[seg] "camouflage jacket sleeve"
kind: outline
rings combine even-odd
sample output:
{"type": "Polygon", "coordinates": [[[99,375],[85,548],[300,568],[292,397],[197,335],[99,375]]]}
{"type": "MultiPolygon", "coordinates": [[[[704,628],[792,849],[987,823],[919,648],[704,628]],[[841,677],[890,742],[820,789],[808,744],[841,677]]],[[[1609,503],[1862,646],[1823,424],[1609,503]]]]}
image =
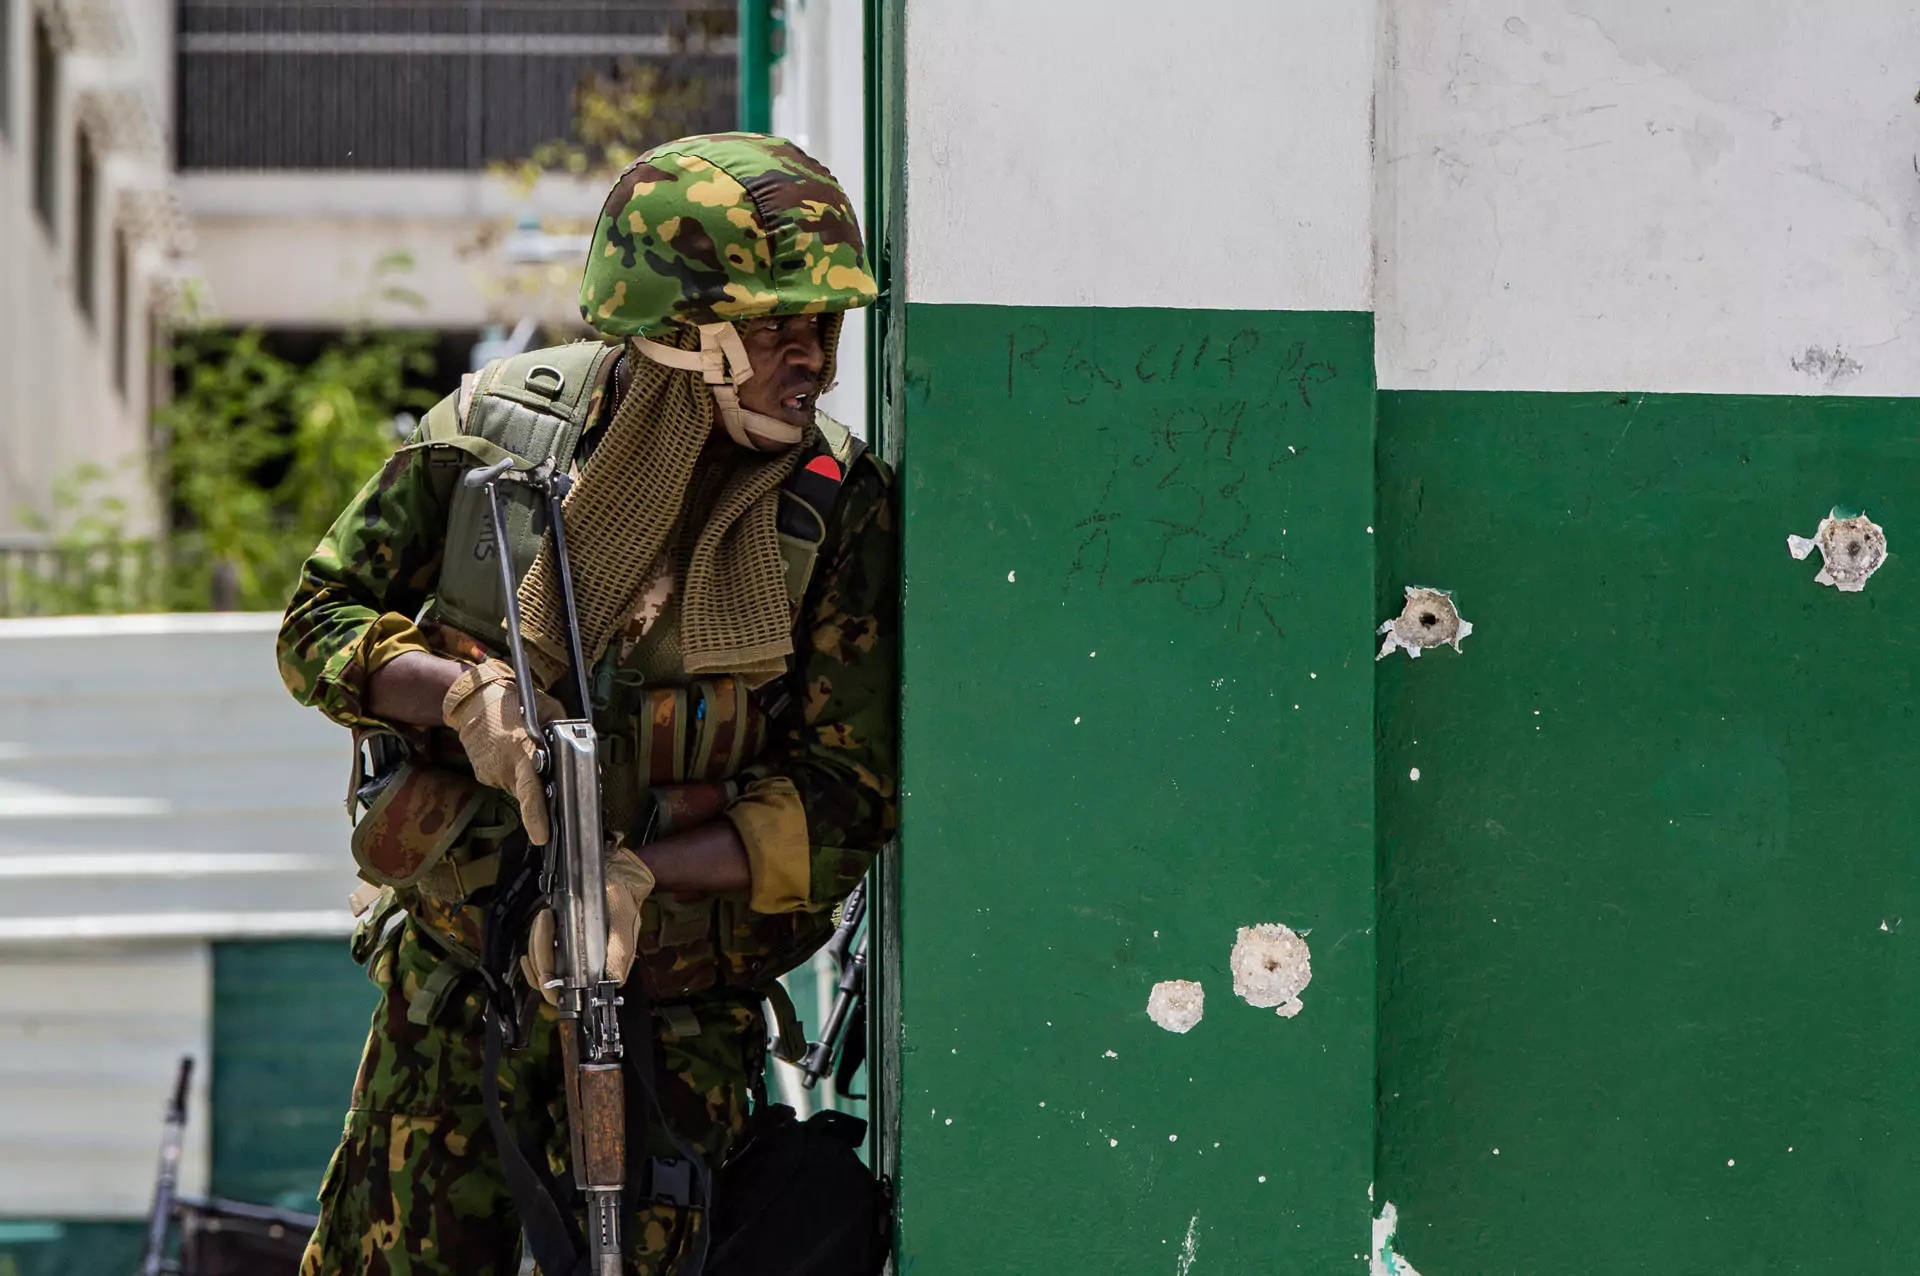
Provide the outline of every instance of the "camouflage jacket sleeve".
{"type": "Polygon", "coordinates": [[[791,680],[795,702],[775,724],[772,745],[747,778],[782,776],[795,785],[805,809],[811,861],[810,903],[822,910],[849,894],[897,825],[898,570],[900,545],[892,481],[879,462],[864,459],[854,465],[840,497],[818,567],[803,602],[791,680]]]}
{"type": "Polygon", "coordinates": [[[277,652],[282,679],[297,699],[349,727],[377,725],[365,708],[370,656],[410,624],[438,580],[443,549],[448,492],[435,478],[432,449],[412,448],[398,451],[347,506],[305,563],[279,632],[277,652]]]}

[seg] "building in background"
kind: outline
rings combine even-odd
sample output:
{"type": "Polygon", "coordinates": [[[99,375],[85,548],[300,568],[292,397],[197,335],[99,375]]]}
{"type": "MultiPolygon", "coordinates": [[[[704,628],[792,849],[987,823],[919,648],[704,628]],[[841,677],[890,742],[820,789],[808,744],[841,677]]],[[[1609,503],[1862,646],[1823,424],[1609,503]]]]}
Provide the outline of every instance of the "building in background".
{"type": "Polygon", "coordinates": [[[20,511],[49,515],[54,481],[86,463],[108,467],[139,528],[157,528],[161,506],[150,486],[150,410],[166,389],[163,322],[188,300],[204,319],[269,330],[274,348],[307,357],[349,323],[371,321],[443,333],[442,362],[456,375],[485,326],[525,316],[561,326],[573,321],[563,262],[533,288],[504,248],[513,223],[589,219],[603,194],[597,182],[547,177],[521,190],[488,174],[572,133],[582,77],[640,67],[660,83],[659,136],[732,126],[736,88],[730,0],[63,0],[0,0],[0,380],[12,388],[0,410],[0,538],[18,532],[20,511]],[[402,260],[407,303],[380,296],[402,260]]]}
{"type": "Polygon", "coordinates": [[[0,530],[15,524],[20,509],[48,512],[54,478],[87,461],[116,467],[117,489],[134,503],[134,518],[151,524],[154,508],[146,482],[148,416],[154,388],[150,314],[169,305],[192,247],[192,231],[180,205],[171,162],[174,66],[169,5],[118,0],[0,0],[0,383],[8,387],[0,408],[0,530]]]}
{"type": "MultiPolygon", "coordinates": [[[[470,341],[483,325],[522,318],[516,299],[502,296],[502,228],[517,220],[590,219],[604,194],[599,183],[548,178],[522,193],[488,174],[489,166],[526,160],[541,146],[572,135],[581,79],[633,66],[662,70],[671,81],[655,138],[732,126],[735,88],[732,4],[654,0],[555,0],[548,2],[393,0],[388,2],[177,0],[177,160],[180,190],[198,233],[203,277],[220,315],[229,322],[300,331],[326,328],[360,316],[381,262],[402,253],[412,264],[405,283],[423,304],[382,313],[389,322],[431,326],[470,341]]],[[[538,320],[573,323],[570,287],[544,292],[538,320]]],[[[559,274],[577,277],[578,261],[565,261],[559,274]]]]}

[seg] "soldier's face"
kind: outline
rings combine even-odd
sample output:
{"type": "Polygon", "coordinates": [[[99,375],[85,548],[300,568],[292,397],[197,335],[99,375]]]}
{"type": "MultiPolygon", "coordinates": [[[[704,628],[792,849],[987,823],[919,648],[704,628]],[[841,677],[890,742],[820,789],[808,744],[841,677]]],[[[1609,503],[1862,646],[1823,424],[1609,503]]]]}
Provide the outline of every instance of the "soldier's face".
{"type": "Polygon", "coordinates": [[[825,361],[818,315],[796,315],[755,319],[741,325],[741,339],[755,374],[738,390],[741,407],[803,428],[812,422],[825,361]]]}

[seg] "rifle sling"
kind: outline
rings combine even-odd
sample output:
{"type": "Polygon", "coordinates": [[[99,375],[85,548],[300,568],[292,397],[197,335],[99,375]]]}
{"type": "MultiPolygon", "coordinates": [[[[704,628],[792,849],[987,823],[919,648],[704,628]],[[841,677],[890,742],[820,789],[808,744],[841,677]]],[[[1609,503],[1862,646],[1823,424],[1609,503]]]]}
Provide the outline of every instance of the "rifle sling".
{"type": "Polygon", "coordinates": [[[497,1144],[502,1170],[533,1256],[542,1271],[573,1276],[588,1276],[588,1258],[570,1209],[563,1210],[556,1201],[555,1186],[532,1164],[507,1122],[500,1098],[498,1079],[503,1031],[498,1008],[491,1004],[487,1007],[482,1086],[488,1124],[497,1144]]]}
{"type": "MultiPolygon", "coordinates": [[[[482,1092],[488,1125],[497,1145],[503,1173],[530,1248],[542,1271],[570,1276],[586,1276],[589,1259],[570,1206],[562,1204],[561,1189],[528,1156],[508,1123],[500,1097],[498,1075],[503,1043],[510,1022],[515,1040],[523,1039],[527,1024],[515,1018],[511,989],[515,944],[525,933],[538,903],[538,866],[524,835],[514,837],[500,852],[502,873],[484,919],[480,972],[487,987],[482,1092]]],[[[536,1013],[530,1005],[524,1013],[536,1013]]]]}
{"type": "Polygon", "coordinates": [[[625,1201],[630,1208],[652,1191],[652,1159],[647,1155],[646,1122],[650,1113],[691,1169],[696,1190],[694,1204],[700,1210],[697,1238],[690,1259],[675,1270],[687,1276],[699,1276],[705,1269],[712,1234],[713,1174],[703,1155],[673,1129],[660,1105],[656,1083],[657,1072],[654,1051],[654,1016],[638,966],[623,987],[617,1013],[624,1050],[623,1071],[628,1127],[625,1201]]]}

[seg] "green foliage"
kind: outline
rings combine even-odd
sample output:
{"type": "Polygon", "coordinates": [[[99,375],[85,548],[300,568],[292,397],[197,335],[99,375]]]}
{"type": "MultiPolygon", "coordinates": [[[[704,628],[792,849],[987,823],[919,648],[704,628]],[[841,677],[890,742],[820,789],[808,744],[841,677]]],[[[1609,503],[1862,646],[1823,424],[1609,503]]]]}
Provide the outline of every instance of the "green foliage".
{"type": "MultiPolygon", "coordinates": [[[[527,158],[490,164],[489,173],[525,198],[545,178],[574,179],[598,195],[611,187],[619,172],[651,147],[697,130],[712,88],[688,72],[683,56],[734,33],[738,11],[730,5],[712,9],[687,9],[678,28],[669,33],[673,53],[662,60],[620,63],[613,71],[588,70],[575,88],[573,125],[569,136],[537,145],[527,158]]],[[[483,263],[484,285],[497,316],[509,320],[525,315],[568,316],[567,324],[581,331],[573,319],[581,262],[574,260],[503,264],[496,260],[497,250],[517,222],[509,219],[479,235],[467,250],[483,263]]],[[[555,237],[590,236],[595,220],[591,217],[548,216],[537,219],[538,230],[555,237]]]]}
{"type": "Polygon", "coordinates": [[[588,71],[576,89],[573,136],[539,144],[528,158],[517,162],[496,164],[493,171],[526,192],[546,173],[594,179],[594,183],[610,185],[615,176],[649,147],[689,132],[707,93],[701,84],[663,64],[623,64],[612,72],[588,71]]]}
{"type": "MultiPolygon", "coordinates": [[[[22,513],[19,518],[40,546],[16,552],[0,568],[0,609],[12,614],[96,614],[140,610],[280,610],[290,594],[300,565],[337,514],[401,442],[395,423],[432,405],[433,395],[409,385],[433,373],[432,333],[355,324],[308,365],[298,364],[271,352],[261,331],[192,324],[176,333],[168,357],[179,371],[175,395],[155,410],[155,485],[168,527],[160,539],[128,535],[128,506],[104,488],[111,476],[101,465],[84,464],[55,482],[51,516],[22,513]]],[[[417,307],[422,299],[395,279],[412,264],[398,253],[377,263],[360,308],[417,307]]]]}
{"type": "Polygon", "coordinates": [[[191,610],[209,607],[217,589],[230,589],[239,609],[277,610],[286,603],[300,564],[335,516],[400,442],[393,424],[398,413],[430,407],[432,394],[407,388],[407,378],[431,373],[430,334],[354,329],[305,368],[266,351],[259,331],[200,330],[177,343],[174,358],[185,370],[184,385],[155,418],[167,441],[164,466],[176,513],[168,564],[167,601],[172,610],[191,610]]]}

